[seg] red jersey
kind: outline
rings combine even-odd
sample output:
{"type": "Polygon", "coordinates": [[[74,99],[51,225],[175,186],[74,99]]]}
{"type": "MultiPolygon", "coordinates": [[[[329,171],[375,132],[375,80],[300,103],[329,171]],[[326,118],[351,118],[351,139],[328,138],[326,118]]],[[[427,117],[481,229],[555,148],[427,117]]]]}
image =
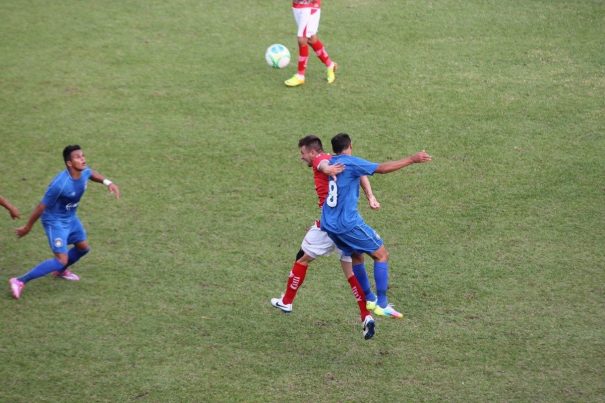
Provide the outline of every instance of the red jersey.
{"type": "Polygon", "coordinates": [[[320,6],[321,0],[293,0],[292,7],[295,8],[320,8],[320,6]]]}
{"type": "Polygon", "coordinates": [[[329,177],[317,169],[317,168],[322,161],[331,159],[331,155],[322,153],[318,155],[313,159],[312,163],[312,167],[314,176],[315,188],[319,200],[318,203],[321,209],[327,196],[329,191],[329,177]]]}

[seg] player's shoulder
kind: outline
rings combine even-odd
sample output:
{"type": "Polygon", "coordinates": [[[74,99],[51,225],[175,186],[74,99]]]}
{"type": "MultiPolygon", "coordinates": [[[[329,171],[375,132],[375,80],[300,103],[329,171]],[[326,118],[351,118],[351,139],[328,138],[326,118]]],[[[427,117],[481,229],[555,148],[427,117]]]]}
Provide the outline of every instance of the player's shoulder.
{"type": "Polygon", "coordinates": [[[329,160],[333,157],[329,154],[323,153],[319,154],[313,159],[312,165],[316,170],[318,166],[319,166],[321,162],[327,160],[329,160]]]}
{"type": "Polygon", "coordinates": [[[68,176],[69,178],[69,173],[67,169],[64,169],[56,174],[52,179],[50,183],[51,185],[64,181],[68,176]]]}

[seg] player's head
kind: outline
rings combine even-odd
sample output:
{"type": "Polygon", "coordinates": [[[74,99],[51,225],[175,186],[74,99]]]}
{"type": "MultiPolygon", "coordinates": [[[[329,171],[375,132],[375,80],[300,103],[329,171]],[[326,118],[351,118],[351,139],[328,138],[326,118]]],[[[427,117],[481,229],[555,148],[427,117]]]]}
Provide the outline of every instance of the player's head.
{"type": "Polygon", "coordinates": [[[322,143],[320,138],[314,135],[307,135],[299,140],[298,146],[300,150],[301,158],[304,161],[309,165],[307,166],[312,166],[313,159],[319,154],[323,153],[323,148],[322,143]]]}
{"type": "Polygon", "coordinates": [[[80,171],[84,170],[86,166],[86,161],[80,145],[67,145],[63,151],[63,155],[64,161],[67,167],[75,170],[80,171]]]}
{"type": "Polygon", "coordinates": [[[350,148],[352,143],[349,135],[345,133],[339,133],[332,138],[331,141],[333,151],[335,154],[339,154],[346,150],[346,149],[350,148]]]}

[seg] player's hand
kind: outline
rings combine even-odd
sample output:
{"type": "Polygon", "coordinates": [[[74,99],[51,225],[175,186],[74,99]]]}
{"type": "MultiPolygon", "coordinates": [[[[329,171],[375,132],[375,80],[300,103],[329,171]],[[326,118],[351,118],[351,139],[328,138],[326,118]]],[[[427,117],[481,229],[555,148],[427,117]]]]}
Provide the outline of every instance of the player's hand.
{"type": "Polygon", "coordinates": [[[432,160],[432,157],[424,150],[422,150],[422,151],[415,154],[411,157],[413,162],[416,163],[421,163],[428,162],[432,160]]]}
{"type": "Polygon", "coordinates": [[[372,210],[376,210],[380,209],[381,206],[377,199],[372,194],[372,196],[368,198],[368,202],[369,206],[372,210]]]}
{"type": "Polygon", "coordinates": [[[29,233],[31,229],[32,228],[27,225],[24,225],[24,226],[17,228],[15,231],[18,238],[22,238],[23,237],[29,233]]]}
{"type": "Polygon", "coordinates": [[[119,187],[115,184],[113,183],[108,186],[108,188],[109,192],[115,195],[116,199],[119,199],[120,197],[120,192],[119,187]]]}
{"type": "Polygon", "coordinates": [[[345,167],[343,164],[337,164],[333,165],[327,165],[324,170],[324,173],[329,176],[334,177],[338,174],[344,171],[345,167]]]}
{"type": "Polygon", "coordinates": [[[20,218],[20,213],[18,209],[16,207],[12,206],[8,209],[10,215],[12,219],[16,219],[20,218]]]}

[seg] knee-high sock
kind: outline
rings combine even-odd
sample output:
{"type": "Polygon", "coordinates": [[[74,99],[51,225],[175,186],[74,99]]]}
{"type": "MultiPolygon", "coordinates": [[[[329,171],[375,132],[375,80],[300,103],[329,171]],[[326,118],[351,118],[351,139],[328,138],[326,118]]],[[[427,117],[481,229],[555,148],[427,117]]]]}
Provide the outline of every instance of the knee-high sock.
{"type": "Polygon", "coordinates": [[[353,275],[347,279],[349,283],[354,296],[358,304],[360,312],[361,320],[363,321],[367,315],[371,315],[370,314],[366,307],[366,300],[365,295],[355,275],[353,275]]]}
{"type": "Polygon", "coordinates": [[[368,276],[365,267],[365,263],[361,263],[353,265],[353,271],[365,295],[366,299],[372,301],[376,300],[376,295],[372,292],[368,276]]]}
{"type": "Polygon", "coordinates": [[[288,279],[286,291],[281,301],[285,304],[291,304],[295,298],[299,287],[303,284],[306,274],[308,267],[308,265],[295,262],[293,266],[288,279]]]}
{"type": "Polygon", "coordinates": [[[26,283],[37,278],[42,277],[54,271],[58,271],[63,269],[63,265],[55,258],[51,258],[40,263],[26,274],[18,278],[19,281],[26,283]]]}
{"type": "Polygon", "coordinates": [[[322,42],[318,40],[313,44],[311,45],[315,52],[318,58],[328,67],[332,66],[332,61],[324,47],[323,43],[322,42]]]}
{"type": "Polygon", "coordinates": [[[383,308],[387,306],[388,302],[387,294],[388,286],[388,262],[374,262],[374,275],[376,286],[377,293],[378,297],[378,305],[383,308]]]}
{"type": "Polygon", "coordinates": [[[74,247],[69,250],[68,255],[68,262],[66,266],[62,269],[62,271],[64,270],[75,263],[82,257],[87,254],[90,250],[90,248],[84,249],[80,249],[76,247],[74,247]]]}
{"type": "Polygon", "coordinates": [[[299,54],[298,65],[297,74],[304,77],[308,60],[309,52],[308,44],[303,46],[299,45],[299,54]]]}

